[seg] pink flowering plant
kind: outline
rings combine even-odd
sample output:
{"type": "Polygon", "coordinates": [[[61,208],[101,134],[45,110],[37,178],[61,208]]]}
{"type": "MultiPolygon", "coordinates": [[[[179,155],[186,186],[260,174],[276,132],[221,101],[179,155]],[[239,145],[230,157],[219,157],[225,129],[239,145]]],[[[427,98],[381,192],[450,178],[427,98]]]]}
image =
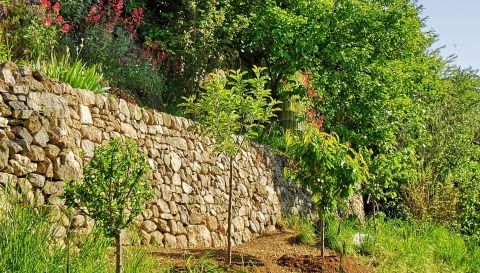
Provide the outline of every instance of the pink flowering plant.
{"type": "Polygon", "coordinates": [[[60,1],[42,0],[37,4],[32,1],[19,0],[15,0],[2,5],[2,17],[0,21],[0,33],[9,41],[4,41],[11,45],[13,58],[16,59],[33,60],[44,59],[48,57],[52,48],[56,46],[61,34],[71,31],[73,27],[71,23],[65,20],[60,13],[61,9],[61,5],[60,1]]]}

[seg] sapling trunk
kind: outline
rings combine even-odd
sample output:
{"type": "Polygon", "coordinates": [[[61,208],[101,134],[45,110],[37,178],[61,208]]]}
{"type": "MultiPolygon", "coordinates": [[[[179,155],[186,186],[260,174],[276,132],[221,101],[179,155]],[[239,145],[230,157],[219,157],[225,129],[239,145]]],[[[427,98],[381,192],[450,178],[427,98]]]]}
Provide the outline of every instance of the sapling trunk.
{"type": "Polygon", "coordinates": [[[321,256],[322,258],[325,257],[325,213],[323,212],[321,212],[320,219],[320,228],[321,246],[321,256]]]}
{"type": "Polygon", "coordinates": [[[228,209],[227,216],[228,220],[227,225],[228,225],[227,230],[227,248],[226,261],[227,265],[231,265],[232,261],[232,244],[231,246],[232,234],[231,230],[232,226],[232,207],[233,175],[233,158],[234,157],[230,156],[230,161],[229,182],[229,192],[228,209]]]}
{"type": "Polygon", "coordinates": [[[123,257],[122,253],[121,236],[121,230],[120,230],[115,233],[116,252],[116,273],[122,273],[123,271],[123,257]]]}

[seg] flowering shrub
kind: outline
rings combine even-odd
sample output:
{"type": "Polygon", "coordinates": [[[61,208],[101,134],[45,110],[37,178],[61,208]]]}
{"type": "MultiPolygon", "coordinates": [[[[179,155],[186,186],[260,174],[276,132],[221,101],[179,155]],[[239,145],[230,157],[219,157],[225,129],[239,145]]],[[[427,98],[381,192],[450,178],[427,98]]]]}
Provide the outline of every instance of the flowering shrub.
{"type": "Polygon", "coordinates": [[[60,13],[61,5],[59,1],[41,0],[37,5],[32,1],[12,1],[0,6],[0,33],[2,37],[8,41],[2,41],[11,46],[12,56],[13,59],[21,59],[34,60],[47,58],[51,50],[57,43],[59,35],[63,32],[69,32],[72,28],[72,23],[65,21],[60,13]]]}
{"type": "Polygon", "coordinates": [[[135,37],[137,36],[137,30],[143,23],[144,9],[139,7],[133,8],[130,16],[126,16],[124,10],[124,0],[99,0],[98,3],[91,6],[88,13],[85,18],[86,21],[93,24],[99,24],[104,25],[107,30],[113,31],[115,26],[121,26],[125,27],[128,32],[135,37]]]}

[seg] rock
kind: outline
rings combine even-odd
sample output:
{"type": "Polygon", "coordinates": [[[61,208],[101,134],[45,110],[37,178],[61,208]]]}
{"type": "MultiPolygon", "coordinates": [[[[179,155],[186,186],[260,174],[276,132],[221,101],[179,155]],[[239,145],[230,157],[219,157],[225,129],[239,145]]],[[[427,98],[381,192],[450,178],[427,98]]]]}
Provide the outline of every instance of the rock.
{"type": "Polygon", "coordinates": [[[41,128],[42,124],[41,124],[39,116],[36,114],[32,114],[24,123],[24,127],[32,134],[34,134],[38,132],[41,128]]]}
{"type": "Polygon", "coordinates": [[[8,120],[5,118],[0,116],[0,128],[6,128],[8,125],[8,120]]]}
{"type": "Polygon", "coordinates": [[[96,102],[96,94],[88,90],[80,89],[76,89],[79,94],[80,101],[83,105],[90,106],[94,105],[96,102]]]}
{"type": "Polygon", "coordinates": [[[46,158],[43,162],[38,162],[37,164],[37,168],[35,172],[39,174],[42,174],[49,178],[53,178],[54,174],[53,169],[53,165],[50,159],[46,158]]]}
{"type": "Polygon", "coordinates": [[[28,145],[32,144],[33,138],[25,127],[17,126],[16,126],[12,128],[12,131],[15,135],[17,137],[25,140],[28,145]]]}
{"type": "Polygon", "coordinates": [[[144,230],[140,230],[141,238],[141,244],[146,245],[148,245],[150,243],[151,239],[151,235],[145,231],[144,230]]]}
{"type": "Polygon", "coordinates": [[[77,215],[72,218],[72,223],[71,223],[73,227],[80,227],[84,225],[85,221],[85,216],[81,215],[77,215]]]}
{"type": "Polygon", "coordinates": [[[244,230],[244,222],[242,217],[236,217],[232,219],[232,225],[234,228],[235,232],[241,231],[240,232],[244,230]]]}
{"type": "Polygon", "coordinates": [[[55,179],[66,180],[78,180],[82,171],[80,164],[75,158],[74,153],[70,151],[61,155],[56,158],[53,162],[54,176],[55,179]]]}
{"type": "Polygon", "coordinates": [[[23,149],[21,145],[20,145],[16,142],[12,140],[8,140],[6,144],[9,149],[9,155],[12,156],[19,153],[23,151],[23,149]]]}
{"type": "Polygon", "coordinates": [[[11,85],[15,85],[16,83],[16,82],[11,70],[7,67],[5,65],[2,65],[1,69],[0,67],[0,79],[4,81],[7,84],[11,85]]]}
{"type": "Polygon", "coordinates": [[[80,120],[81,124],[88,125],[92,125],[93,123],[92,117],[90,111],[90,110],[87,106],[83,105],[80,105],[80,120]]]}
{"type": "Polygon", "coordinates": [[[5,173],[0,172],[0,185],[7,185],[10,187],[14,187],[16,184],[18,180],[18,179],[15,175],[11,174],[5,173]]]}
{"type": "Polygon", "coordinates": [[[190,194],[193,190],[193,188],[188,184],[184,182],[182,182],[182,188],[184,193],[186,194],[190,194]]]}
{"type": "Polygon", "coordinates": [[[161,232],[157,231],[153,231],[150,235],[151,237],[152,243],[159,246],[164,246],[163,242],[164,238],[164,236],[161,232]]]}
{"type": "Polygon", "coordinates": [[[85,138],[92,141],[92,142],[100,144],[101,142],[102,144],[103,135],[102,131],[96,127],[95,126],[87,125],[82,125],[80,129],[80,131],[82,138],[85,138]]]}
{"type": "Polygon", "coordinates": [[[171,154],[170,152],[170,160],[171,166],[174,172],[178,172],[180,169],[182,165],[182,163],[181,159],[176,153],[172,152],[171,154]]]}
{"type": "Polygon", "coordinates": [[[177,137],[171,137],[173,138],[169,138],[167,141],[171,146],[180,150],[187,151],[188,149],[187,141],[185,139],[177,137]]]}
{"type": "Polygon", "coordinates": [[[205,226],[201,225],[191,225],[187,227],[188,246],[191,247],[210,247],[212,241],[210,232],[205,226]]]}
{"type": "Polygon", "coordinates": [[[31,184],[36,187],[41,188],[44,186],[45,181],[45,177],[39,174],[32,173],[28,175],[28,179],[31,184]]]}
{"type": "Polygon", "coordinates": [[[133,139],[138,139],[137,131],[133,127],[133,126],[127,123],[123,123],[122,121],[121,126],[121,133],[122,133],[129,137],[133,139]]]}
{"type": "Polygon", "coordinates": [[[58,155],[60,151],[60,150],[57,146],[49,144],[44,149],[46,157],[52,160],[56,158],[58,155]]]}
{"type": "Polygon", "coordinates": [[[167,248],[176,248],[177,246],[177,244],[176,237],[168,233],[164,235],[164,246],[167,248]]]}
{"type": "Polygon", "coordinates": [[[20,66],[19,66],[18,70],[21,76],[25,77],[31,75],[31,71],[29,67],[27,66],[22,65],[20,66]]]}
{"type": "Polygon", "coordinates": [[[32,115],[33,111],[31,110],[14,110],[12,113],[12,117],[16,119],[25,120],[29,118],[32,115]]]}
{"type": "Polygon", "coordinates": [[[44,129],[46,128],[40,128],[38,132],[33,136],[33,144],[38,145],[45,148],[49,140],[49,137],[47,131],[44,129]]]}
{"type": "Polygon", "coordinates": [[[177,237],[176,235],[177,248],[181,248],[183,249],[188,248],[188,243],[187,236],[185,235],[178,235],[177,237]]]}
{"type": "Polygon", "coordinates": [[[40,147],[35,145],[31,145],[28,150],[27,149],[26,156],[32,161],[44,161],[45,157],[45,155],[44,150],[40,147]]]}
{"type": "Polygon", "coordinates": [[[66,236],[66,228],[64,226],[58,225],[56,226],[54,226],[53,231],[53,236],[57,238],[62,238],[66,236]]]}
{"type": "Polygon", "coordinates": [[[9,148],[6,142],[4,142],[0,140],[0,171],[6,167],[8,163],[9,155],[9,148]]]}
{"type": "Polygon", "coordinates": [[[81,147],[85,155],[85,156],[89,157],[93,157],[95,149],[95,144],[91,141],[87,139],[81,141],[81,147]]]}
{"type": "Polygon", "coordinates": [[[128,105],[126,101],[122,99],[120,99],[118,105],[120,112],[121,113],[124,115],[125,115],[125,117],[129,118],[130,116],[130,111],[128,107],[128,105]]]}
{"type": "Polygon", "coordinates": [[[178,234],[178,230],[176,221],[174,220],[169,220],[168,223],[168,225],[170,229],[170,233],[175,235],[178,234]]]}
{"type": "Polygon", "coordinates": [[[165,220],[158,220],[157,222],[157,226],[158,230],[164,233],[169,233],[170,231],[170,227],[169,229],[168,222],[165,220]]]}
{"type": "Polygon", "coordinates": [[[50,195],[55,194],[59,195],[63,193],[64,191],[64,182],[56,182],[49,181],[45,182],[44,186],[42,189],[45,194],[50,195]]]}
{"type": "Polygon", "coordinates": [[[170,213],[170,210],[168,205],[167,202],[161,199],[158,199],[157,202],[157,206],[160,212],[163,213],[170,213]]]}
{"type": "Polygon", "coordinates": [[[172,180],[172,184],[176,186],[181,186],[182,182],[181,184],[181,179],[179,173],[178,175],[177,173],[173,175],[172,180]]]}
{"type": "Polygon", "coordinates": [[[162,115],[163,125],[168,128],[171,128],[172,124],[171,116],[167,114],[163,113],[160,115],[162,115]]]}
{"type": "Polygon", "coordinates": [[[141,229],[149,233],[150,233],[156,230],[157,229],[157,225],[151,221],[149,220],[147,220],[143,222],[141,226],[141,229]]]}
{"type": "Polygon", "coordinates": [[[204,199],[207,204],[214,204],[214,198],[213,196],[209,194],[209,195],[204,196],[204,199]]]}
{"type": "Polygon", "coordinates": [[[190,214],[189,220],[189,224],[195,225],[204,224],[205,222],[205,216],[200,213],[196,211],[192,211],[190,214]]]}
{"type": "Polygon", "coordinates": [[[32,75],[36,80],[42,82],[44,79],[44,77],[42,73],[38,71],[34,71],[32,75]]]}
{"type": "Polygon", "coordinates": [[[217,218],[213,216],[209,215],[206,218],[206,225],[209,230],[214,231],[212,230],[217,230],[218,226],[217,218]]]}

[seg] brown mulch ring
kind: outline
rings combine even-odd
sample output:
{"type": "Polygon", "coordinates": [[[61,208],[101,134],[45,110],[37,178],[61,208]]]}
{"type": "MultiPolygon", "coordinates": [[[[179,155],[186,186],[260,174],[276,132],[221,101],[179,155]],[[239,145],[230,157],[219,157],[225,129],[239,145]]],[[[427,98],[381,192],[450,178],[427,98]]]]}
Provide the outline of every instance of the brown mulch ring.
{"type": "MultiPolygon", "coordinates": [[[[233,253],[232,257],[234,268],[248,268],[251,272],[274,273],[281,273],[300,272],[307,273],[312,272],[335,273],[340,272],[340,257],[333,252],[326,250],[326,256],[323,260],[320,256],[320,251],[318,247],[295,244],[293,239],[294,234],[286,232],[276,232],[252,240],[244,244],[233,247],[233,253]]],[[[186,256],[191,255],[198,257],[206,255],[222,263],[224,262],[225,249],[189,249],[185,250],[173,249],[156,248],[148,250],[153,257],[172,263],[178,267],[182,267],[185,261],[186,256]]],[[[342,257],[342,265],[343,273],[372,273],[373,270],[361,264],[353,258],[349,257],[342,257]]]]}
{"type": "Polygon", "coordinates": [[[348,257],[342,257],[335,255],[322,257],[320,256],[305,255],[301,256],[295,255],[292,256],[288,255],[284,255],[277,260],[278,264],[282,266],[292,268],[296,268],[305,273],[369,273],[373,272],[369,268],[365,266],[360,264],[352,258],[348,257]]]}

